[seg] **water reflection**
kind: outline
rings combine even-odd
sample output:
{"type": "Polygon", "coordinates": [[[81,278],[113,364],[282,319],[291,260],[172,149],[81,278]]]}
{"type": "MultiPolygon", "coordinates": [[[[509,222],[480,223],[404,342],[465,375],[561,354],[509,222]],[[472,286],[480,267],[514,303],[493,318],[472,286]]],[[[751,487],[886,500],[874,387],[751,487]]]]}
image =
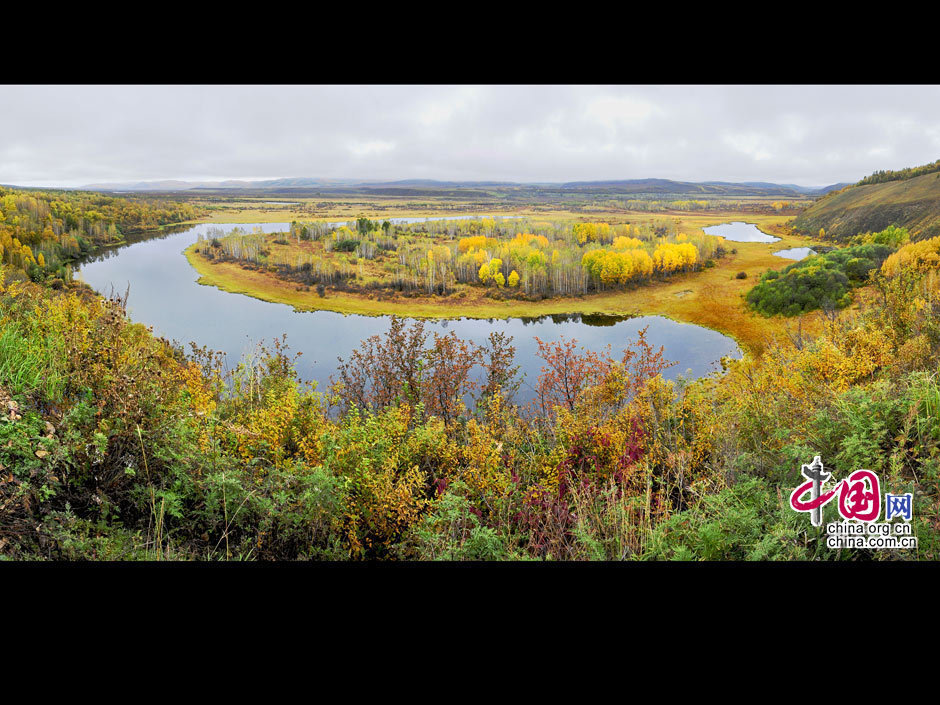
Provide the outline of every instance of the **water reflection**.
{"type": "Polygon", "coordinates": [[[547,321],[557,324],[570,323],[581,323],[587,326],[604,327],[608,327],[613,326],[620,322],[630,320],[630,316],[606,314],[595,314],[567,313],[565,314],[548,314],[536,317],[519,317],[519,320],[525,325],[547,321]]]}

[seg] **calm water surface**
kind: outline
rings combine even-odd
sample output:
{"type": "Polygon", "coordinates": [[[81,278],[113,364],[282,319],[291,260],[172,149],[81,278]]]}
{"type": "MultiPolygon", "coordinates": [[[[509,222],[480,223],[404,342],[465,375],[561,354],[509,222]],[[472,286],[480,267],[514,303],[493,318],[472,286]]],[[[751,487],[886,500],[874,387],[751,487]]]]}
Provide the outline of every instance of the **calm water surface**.
{"type": "Polygon", "coordinates": [[[793,248],[784,250],[780,250],[773,253],[775,256],[798,261],[803,259],[809,256],[817,254],[814,250],[808,247],[803,247],[799,248],[793,248]]]}
{"type": "Polygon", "coordinates": [[[703,230],[706,234],[721,236],[730,241],[739,242],[749,242],[770,243],[781,239],[780,238],[766,234],[759,230],[755,225],[742,222],[732,222],[718,225],[704,227],[703,230]]]}
{"type": "MultiPolygon", "coordinates": [[[[128,313],[133,320],[153,327],[154,333],[187,346],[190,340],[226,354],[228,366],[234,366],[242,355],[252,351],[261,340],[269,343],[286,332],[289,350],[304,352],[298,362],[298,371],[305,380],[316,380],[324,390],[337,366],[337,355],[347,359],[362,339],[388,331],[389,316],[345,315],[328,311],[298,312],[288,305],[271,303],[195,283],[198,277],[181,252],[213,227],[227,232],[237,227],[249,230],[259,226],[265,232],[284,231],[289,223],[240,224],[198,224],[178,232],[121,246],[84,263],[77,274],[101,294],[129,292],[128,313]]],[[[647,338],[655,347],[664,346],[666,358],[680,363],[663,374],[667,378],[703,376],[719,369],[718,360],[725,355],[740,359],[742,354],[734,340],[712,330],[655,316],[629,318],[571,315],[528,319],[491,320],[461,318],[427,322],[427,330],[443,333],[454,331],[459,337],[483,344],[491,331],[499,331],[513,336],[517,362],[526,376],[518,398],[527,401],[541,365],[534,336],[549,341],[574,338],[585,347],[599,352],[609,343],[615,353],[636,337],[639,330],[648,326],[647,338]]],[[[395,220],[424,221],[420,218],[395,220]]]]}

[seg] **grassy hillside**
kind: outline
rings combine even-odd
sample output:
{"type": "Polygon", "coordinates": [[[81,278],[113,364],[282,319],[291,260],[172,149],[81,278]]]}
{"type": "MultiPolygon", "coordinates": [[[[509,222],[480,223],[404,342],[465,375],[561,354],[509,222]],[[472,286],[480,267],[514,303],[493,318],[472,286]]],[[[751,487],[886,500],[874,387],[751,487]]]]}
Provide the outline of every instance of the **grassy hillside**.
{"type": "Polygon", "coordinates": [[[838,240],[845,240],[860,232],[877,232],[891,225],[903,226],[911,231],[913,239],[917,240],[940,235],[940,173],[928,173],[914,178],[854,186],[821,198],[797,217],[792,224],[797,231],[806,234],[817,234],[822,227],[831,238],[838,240]]]}

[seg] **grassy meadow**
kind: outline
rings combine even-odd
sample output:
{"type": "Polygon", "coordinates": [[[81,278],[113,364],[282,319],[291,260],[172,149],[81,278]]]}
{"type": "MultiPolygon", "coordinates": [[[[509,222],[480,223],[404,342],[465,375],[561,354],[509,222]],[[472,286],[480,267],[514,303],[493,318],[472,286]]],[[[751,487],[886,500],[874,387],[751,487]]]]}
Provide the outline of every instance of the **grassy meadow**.
{"type": "MultiPolygon", "coordinates": [[[[344,197],[340,200],[328,200],[324,198],[273,196],[269,198],[207,200],[198,197],[190,200],[193,205],[207,210],[208,216],[192,222],[239,223],[260,223],[300,221],[318,219],[337,221],[353,220],[361,216],[377,219],[389,217],[438,217],[464,214],[473,215],[507,214],[511,208],[498,202],[484,203],[467,200],[426,199],[422,200],[395,198],[385,199],[373,197],[344,197]],[[265,203],[267,201],[284,201],[284,205],[265,203]]],[[[517,211],[534,213],[542,211],[534,208],[517,211]]]]}

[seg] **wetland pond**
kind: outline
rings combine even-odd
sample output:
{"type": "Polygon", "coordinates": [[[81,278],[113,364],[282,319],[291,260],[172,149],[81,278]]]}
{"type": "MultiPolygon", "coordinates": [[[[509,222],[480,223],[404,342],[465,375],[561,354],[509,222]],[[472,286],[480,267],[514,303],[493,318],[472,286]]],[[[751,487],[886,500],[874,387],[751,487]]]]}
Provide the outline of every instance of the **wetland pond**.
{"type": "Polygon", "coordinates": [[[779,257],[787,259],[799,261],[817,253],[812,248],[806,247],[802,247],[776,251],[772,254],[779,257]]]}
{"type": "Polygon", "coordinates": [[[705,233],[722,237],[729,241],[736,242],[746,242],[771,243],[781,239],[764,233],[753,224],[741,222],[732,222],[701,228],[705,233]]]}
{"type": "MultiPolygon", "coordinates": [[[[347,360],[362,340],[388,331],[390,316],[347,315],[328,311],[297,312],[289,305],[272,303],[196,283],[200,275],[191,268],[182,251],[214,227],[224,230],[261,228],[265,232],[287,231],[289,223],[200,224],[181,228],[107,250],[81,263],[77,276],[103,295],[128,293],[128,315],[132,320],[153,327],[153,332],[188,348],[189,341],[226,354],[226,367],[233,367],[244,354],[252,352],[261,340],[269,344],[285,333],[290,353],[303,352],[296,365],[301,379],[317,381],[319,390],[325,391],[338,365],[338,355],[347,360]]],[[[427,321],[426,330],[443,334],[454,331],[458,337],[482,344],[493,331],[513,336],[517,362],[524,379],[516,398],[520,402],[530,401],[542,361],[537,355],[536,335],[545,342],[572,338],[589,350],[600,351],[610,344],[616,358],[641,329],[648,326],[647,339],[654,347],[664,346],[664,358],[679,363],[662,374],[667,379],[700,377],[720,370],[720,357],[742,358],[741,350],[733,339],[704,327],[672,321],[660,316],[625,317],[571,314],[530,319],[482,319],[460,318],[427,321]]],[[[428,218],[388,219],[397,222],[420,222],[428,218]]]]}

